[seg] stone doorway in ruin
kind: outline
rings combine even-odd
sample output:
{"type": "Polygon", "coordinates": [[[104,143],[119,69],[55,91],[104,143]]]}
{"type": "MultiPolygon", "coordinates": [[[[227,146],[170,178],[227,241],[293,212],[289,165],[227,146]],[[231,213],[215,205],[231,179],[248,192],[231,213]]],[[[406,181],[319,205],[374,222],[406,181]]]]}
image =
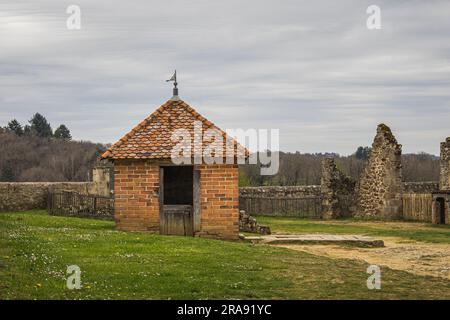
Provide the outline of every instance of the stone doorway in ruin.
{"type": "Polygon", "coordinates": [[[436,220],[437,224],[445,224],[445,199],[443,198],[438,198],[436,199],[437,211],[437,218],[436,220]]]}
{"type": "Polygon", "coordinates": [[[432,224],[449,224],[450,222],[449,210],[450,196],[450,191],[441,191],[437,192],[433,192],[432,219],[432,224]]]}

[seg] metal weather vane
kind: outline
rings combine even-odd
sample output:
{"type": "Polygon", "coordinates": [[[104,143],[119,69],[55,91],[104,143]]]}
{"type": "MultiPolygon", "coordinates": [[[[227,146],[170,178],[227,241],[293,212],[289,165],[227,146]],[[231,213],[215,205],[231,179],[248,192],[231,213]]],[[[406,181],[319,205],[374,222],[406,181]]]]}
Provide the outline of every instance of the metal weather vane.
{"type": "Polygon", "coordinates": [[[166,82],[172,82],[172,81],[174,82],[173,95],[175,97],[176,97],[178,96],[177,79],[176,69],[173,75],[170,79],[166,80],[166,82]]]}

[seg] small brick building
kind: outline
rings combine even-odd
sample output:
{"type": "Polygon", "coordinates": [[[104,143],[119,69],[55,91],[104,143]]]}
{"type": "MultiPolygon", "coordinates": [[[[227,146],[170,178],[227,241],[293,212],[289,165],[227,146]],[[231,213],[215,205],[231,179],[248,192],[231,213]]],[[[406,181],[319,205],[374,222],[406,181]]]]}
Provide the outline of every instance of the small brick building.
{"type": "Polygon", "coordinates": [[[193,141],[195,136],[194,124],[201,124],[202,135],[207,129],[217,130],[225,139],[226,133],[215,126],[175,95],[139,124],[103,154],[101,158],[112,160],[114,164],[115,221],[117,229],[129,231],[158,231],[163,234],[210,237],[228,239],[237,239],[239,230],[238,187],[238,173],[237,156],[249,152],[232,139],[233,162],[223,160],[223,164],[206,164],[203,160],[192,162],[192,165],[175,165],[171,159],[171,153],[176,145],[171,138],[175,129],[183,129],[190,133],[193,141]]]}

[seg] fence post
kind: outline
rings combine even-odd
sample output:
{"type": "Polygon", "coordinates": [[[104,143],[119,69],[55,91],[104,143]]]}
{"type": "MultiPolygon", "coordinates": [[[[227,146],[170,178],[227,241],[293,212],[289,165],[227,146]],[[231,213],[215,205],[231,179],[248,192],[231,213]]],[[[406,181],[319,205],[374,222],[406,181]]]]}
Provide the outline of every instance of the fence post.
{"type": "Polygon", "coordinates": [[[49,190],[47,193],[47,210],[51,215],[52,213],[52,203],[51,205],[52,199],[52,194],[49,190]]]}

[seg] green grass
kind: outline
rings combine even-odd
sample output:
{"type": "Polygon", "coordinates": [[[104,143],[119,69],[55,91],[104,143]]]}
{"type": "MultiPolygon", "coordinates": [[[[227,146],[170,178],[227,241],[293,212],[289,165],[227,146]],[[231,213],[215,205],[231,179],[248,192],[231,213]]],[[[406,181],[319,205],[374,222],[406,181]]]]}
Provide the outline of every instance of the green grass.
{"type": "Polygon", "coordinates": [[[322,233],[345,234],[363,234],[373,236],[382,236],[397,237],[409,240],[420,241],[434,243],[445,243],[450,244],[450,225],[438,225],[413,222],[387,221],[377,221],[350,219],[327,221],[288,217],[256,216],[258,223],[268,225],[271,227],[272,232],[281,233],[322,233]]]}
{"type": "Polygon", "coordinates": [[[383,299],[424,299],[450,298],[450,281],[431,277],[424,277],[382,268],[382,290],[368,290],[366,286],[366,264],[362,262],[330,259],[282,248],[244,243],[185,237],[163,236],[147,233],[129,233],[114,231],[113,222],[50,216],[42,211],[19,213],[0,213],[0,299],[231,299],[383,299]],[[74,263],[81,268],[82,290],[70,290],[66,288],[66,268],[74,263]]]}

